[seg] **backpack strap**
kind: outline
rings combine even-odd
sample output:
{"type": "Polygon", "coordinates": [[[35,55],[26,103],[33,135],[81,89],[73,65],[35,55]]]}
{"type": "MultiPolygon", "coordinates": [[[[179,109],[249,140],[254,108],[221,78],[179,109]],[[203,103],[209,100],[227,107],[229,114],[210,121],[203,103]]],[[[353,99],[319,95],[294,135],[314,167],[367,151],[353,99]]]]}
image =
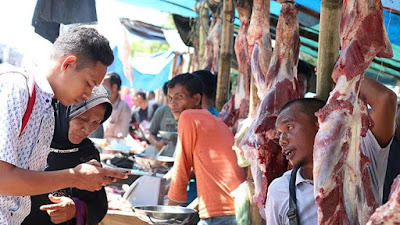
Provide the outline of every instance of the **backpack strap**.
{"type": "Polygon", "coordinates": [[[20,137],[27,124],[32,113],[36,98],[36,94],[35,83],[34,79],[32,78],[30,93],[30,95],[28,101],[27,108],[23,116],[22,120],[22,124],[21,129],[19,135],[20,137]]]}
{"type": "Polygon", "coordinates": [[[291,173],[291,175],[289,183],[289,195],[290,193],[289,200],[289,209],[287,213],[287,217],[289,218],[289,224],[292,225],[300,225],[299,215],[298,215],[296,203],[296,199],[295,184],[297,172],[300,167],[294,167],[291,173]]]}
{"type": "Polygon", "coordinates": [[[23,116],[22,121],[22,125],[19,135],[20,137],[27,124],[32,113],[33,109],[36,99],[36,93],[35,84],[36,84],[34,79],[32,75],[27,75],[26,71],[16,67],[9,65],[7,65],[3,64],[0,68],[0,75],[8,73],[17,73],[22,75],[26,78],[27,82],[27,86],[29,91],[29,97],[27,107],[23,116]]]}

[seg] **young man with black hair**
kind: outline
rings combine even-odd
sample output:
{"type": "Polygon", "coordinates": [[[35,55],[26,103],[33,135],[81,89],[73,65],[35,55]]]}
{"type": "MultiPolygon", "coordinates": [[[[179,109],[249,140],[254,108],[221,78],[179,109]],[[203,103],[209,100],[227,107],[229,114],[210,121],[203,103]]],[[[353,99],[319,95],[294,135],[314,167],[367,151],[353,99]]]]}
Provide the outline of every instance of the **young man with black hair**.
{"type": "MultiPolygon", "coordinates": [[[[313,171],[313,150],[314,140],[319,128],[318,120],[314,114],[326,104],[322,101],[317,99],[307,99],[303,98],[294,100],[283,106],[278,115],[276,122],[277,135],[279,136],[279,143],[282,148],[282,152],[293,166],[300,168],[295,175],[295,188],[297,203],[297,213],[299,216],[300,224],[318,224],[317,219],[317,208],[314,198],[313,171]]],[[[370,113],[375,125],[361,141],[361,149],[364,154],[370,158],[371,162],[369,168],[371,179],[371,185],[376,201],[381,205],[382,199],[383,185],[389,151],[389,145],[392,139],[394,130],[394,119],[396,111],[396,103],[397,97],[392,91],[380,83],[368,77],[364,77],[360,89],[360,93],[366,97],[368,103],[372,109],[370,113]]],[[[274,180],[269,187],[265,208],[266,214],[266,220],[268,225],[284,224],[289,224],[287,213],[289,209],[289,182],[291,175],[291,171],[288,171],[282,176],[274,180]]]]}
{"type": "Polygon", "coordinates": [[[133,109],[132,120],[131,118],[131,123],[138,125],[145,120],[150,122],[152,118],[154,113],[158,106],[159,105],[154,102],[150,103],[147,101],[146,95],[143,91],[138,91],[133,94],[133,101],[135,108],[133,109]]]}
{"type": "Polygon", "coordinates": [[[92,191],[101,189],[103,185],[109,184],[119,178],[127,178],[126,170],[102,168],[99,162],[93,161],[81,164],[71,169],[43,172],[49,152],[54,130],[54,111],[52,102],[56,99],[65,106],[76,104],[90,97],[93,87],[101,84],[107,68],[113,61],[113,54],[108,41],[93,28],[76,27],[69,30],[56,40],[47,63],[32,74],[24,70],[4,64],[0,66],[0,104],[3,108],[0,114],[0,172],[0,224],[20,224],[30,211],[30,195],[34,195],[46,193],[64,188],[72,187],[92,191]]]}
{"type": "Polygon", "coordinates": [[[196,176],[198,202],[199,216],[201,220],[198,224],[236,224],[234,202],[230,193],[235,189],[245,180],[245,171],[236,164],[237,159],[236,155],[232,148],[234,141],[233,135],[229,128],[218,118],[212,115],[206,110],[201,108],[201,102],[203,90],[202,84],[197,76],[193,74],[187,73],[174,77],[168,84],[168,95],[167,99],[173,115],[178,121],[178,140],[171,184],[168,194],[169,200],[169,205],[176,205],[185,203],[187,200],[187,187],[192,169],[196,176]]]}
{"type": "Polygon", "coordinates": [[[128,135],[129,131],[131,116],[131,110],[129,106],[125,101],[121,99],[119,93],[121,86],[121,79],[119,75],[114,72],[107,73],[102,84],[106,87],[110,94],[110,100],[113,106],[113,110],[111,116],[105,121],[103,125],[104,129],[104,138],[124,138],[128,135]]]}

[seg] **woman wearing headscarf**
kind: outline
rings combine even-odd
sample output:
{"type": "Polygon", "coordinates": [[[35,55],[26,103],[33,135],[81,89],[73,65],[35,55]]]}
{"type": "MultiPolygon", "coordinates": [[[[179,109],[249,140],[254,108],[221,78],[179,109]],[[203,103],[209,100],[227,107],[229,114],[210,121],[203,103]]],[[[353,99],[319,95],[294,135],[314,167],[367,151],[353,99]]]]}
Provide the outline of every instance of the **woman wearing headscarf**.
{"type": "MultiPolygon", "coordinates": [[[[99,152],[94,145],[94,143],[86,137],[100,126],[111,114],[112,110],[112,106],[108,98],[108,93],[102,85],[93,89],[90,99],[86,100],[81,103],[67,107],[59,103],[55,109],[56,119],[55,130],[51,146],[51,151],[47,160],[48,166],[45,171],[63,170],[61,169],[72,168],[81,163],[86,162],[97,163],[100,161],[99,152]]],[[[26,225],[33,224],[70,224],[68,225],[98,224],[104,217],[107,211],[108,206],[107,199],[104,188],[98,191],[92,192],[81,190],[74,188],[67,188],[48,194],[33,196],[31,198],[32,202],[30,215],[26,218],[22,224],[26,225]]]]}

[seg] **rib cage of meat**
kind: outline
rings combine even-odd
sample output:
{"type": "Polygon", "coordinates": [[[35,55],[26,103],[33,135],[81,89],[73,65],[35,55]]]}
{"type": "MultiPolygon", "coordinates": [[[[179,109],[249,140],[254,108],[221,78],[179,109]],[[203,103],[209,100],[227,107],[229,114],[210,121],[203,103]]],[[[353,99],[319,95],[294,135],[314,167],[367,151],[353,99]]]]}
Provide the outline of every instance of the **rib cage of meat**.
{"type": "Polygon", "coordinates": [[[241,147],[244,152],[245,157],[252,162],[251,168],[255,184],[255,191],[254,202],[258,205],[261,214],[265,219],[264,208],[269,183],[274,179],[282,175],[287,169],[288,163],[281,152],[281,148],[275,140],[275,121],[278,113],[282,106],[289,101],[299,97],[299,88],[297,80],[297,67],[300,41],[298,32],[297,11],[293,3],[283,3],[277,27],[275,48],[269,66],[268,72],[263,75],[262,64],[263,57],[261,57],[263,49],[259,47],[258,42],[254,45],[252,57],[252,67],[253,77],[256,73],[260,78],[265,77],[265,89],[258,93],[266,92],[255,112],[255,118],[244,137],[241,143],[241,147]]]}
{"type": "Polygon", "coordinates": [[[222,28],[221,24],[222,22],[218,15],[216,16],[209,29],[209,34],[206,40],[202,67],[204,70],[208,70],[212,72],[213,74],[217,74],[218,72],[218,66],[220,47],[221,36],[222,28]]]}
{"type": "Polygon", "coordinates": [[[396,179],[394,181],[391,187],[391,191],[388,202],[385,204],[376,209],[376,210],[369,220],[367,224],[368,225],[376,225],[387,224],[385,225],[394,224],[400,224],[400,175],[398,175],[396,179]]]}
{"type": "Polygon", "coordinates": [[[370,176],[367,169],[369,158],[363,155],[360,148],[361,136],[365,136],[367,130],[372,124],[365,103],[359,97],[360,84],[364,72],[376,55],[391,56],[391,48],[383,25],[381,0],[366,1],[346,0],[344,2],[340,27],[341,36],[342,52],[333,70],[332,77],[336,84],[335,89],[331,92],[326,106],[316,113],[319,121],[319,130],[316,136],[314,146],[314,179],[315,197],[318,208],[318,224],[365,224],[377,205],[371,186],[370,176]]]}
{"type": "Polygon", "coordinates": [[[249,27],[251,11],[251,6],[247,0],[238,0],[236,6],[239,16],[241,23],[240,29],[236,38],[235,43],[235,51],[238,62],[238,67],[239,73],[237,79],[237,87],[235,93],[227,103],[223,107],[220,113],[220,117],[228,127],[230,127],[234,134],[236,133],[238,120],[243,119],[247,117],[249,112],[250,86],[250,73],[251,71],[249,61],[247,36],[247,32],[249,27]]]}

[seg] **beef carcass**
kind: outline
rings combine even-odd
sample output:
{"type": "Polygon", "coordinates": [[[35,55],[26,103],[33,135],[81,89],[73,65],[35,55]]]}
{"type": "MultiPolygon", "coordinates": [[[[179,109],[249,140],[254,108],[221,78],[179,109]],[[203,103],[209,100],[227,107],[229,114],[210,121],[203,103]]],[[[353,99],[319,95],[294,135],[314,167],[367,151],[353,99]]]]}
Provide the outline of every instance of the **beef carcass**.
{"type": "Polygon", "coordinates": [[[276,33],[276,42],[267,73],[264,76],[260,61],[264,59],[260,55],[263,50],[255,43],[252,58],[252,72],[260,73],[259,77],[265,77],[265,95],[255,111],[255,118],[241,142],[241,147],[246,158],[251,161],[252,174],[255,182],[255,191],[254,202],[258,205],[261,214],[264,218],[264,207],[269,184],[274,179],[282,175],[287,169],[287,161],[281,152],[281,148],[275,139],[275,121],[278,113],[282,106],[291,100],[299,98],[299,87],[296,76],[300,42],[297,18],[297,11],[293,3],[283,2],[278,22],[276,33]]]}
{"type": "Polygon", "coordinates": [[[319,123],[319,128],[314,145],[314,169],[313,173],[316,203],[318,207],[318,224],[365,224],[377,205],[371,186],[370,176],[367,169],[369,158],[362,154],[360,146],[361,136],[365,136],[368,128],[371,124],[366,105],[359,97],[359,88],[364,72],[376,55],[391,56],[391,48],[384,29],[382,14],[382,6],[380,0],[359,1],[355,0],[344,0],[342,16],[340,25],[342,52],[333,70],[332,77],[336,85],[329,98],[326,106],[316,113],[319,123]]]}
{"type": "MultiPolygon", "coordinates": [[[[255,84],[257,88],[257,92],[259,99],[263,99],[266,93],[266,87],[265,78],[268,69],[272,53],[271,41],[270,32],[270,19],[269,0],[254,0],[253,4],[253,8],[247,37],[248,43],[248,49],[249,55],[252,59],[256,56],[253,56],[253,51],[256,46],[258,48],[257,59],[257,65],[252,65],[252,75],[254,79],[255,84]]],[[[254,61],[250,63],[253,64],[254,61]]]]}
{"type": "Polygon", "coordinates": [[[385,204],[376,209],[376,210],[369,220],[367,224],[368,225],[383,225],[381,224],[389,225],[400,224],[400,175],[398,175],[396,179],[394,181],[391,187],[391,191],[388,202],[385,204]]]}
{"type": "Polygon", "coordinates": [[[204,53],[203,58],[202,68],[205,70],[209,70],[210,71],[214,74],[218,74],[218,66],[219,58],[220,46],[221,38],[222,26],[222,22],[218,15],[216,16],[212,22],[212,23],[209,29],[209,34],[206,40],[205,49],[204,53]]]}
{"type": "Polygon", "coordinates": [[[236,133],[237,125],[239,119],[243,119],[247,117],[249,110],[250,88],[250,75],[251,71],[249,62],[248,47],[247,36],[247,32],[249,27],[251,12],[251,6],[249,0],[236,0],[236,8],[238,12],[241,23],[240,29],[236,38],[235,43],[235,51],[238,62],[238,69],[239,71],[237,79],[237,87],[235,93],[227,103],[223,107],[219,115],[224,123],[229,127],[230,127],[233,133],[236,133]]]}

